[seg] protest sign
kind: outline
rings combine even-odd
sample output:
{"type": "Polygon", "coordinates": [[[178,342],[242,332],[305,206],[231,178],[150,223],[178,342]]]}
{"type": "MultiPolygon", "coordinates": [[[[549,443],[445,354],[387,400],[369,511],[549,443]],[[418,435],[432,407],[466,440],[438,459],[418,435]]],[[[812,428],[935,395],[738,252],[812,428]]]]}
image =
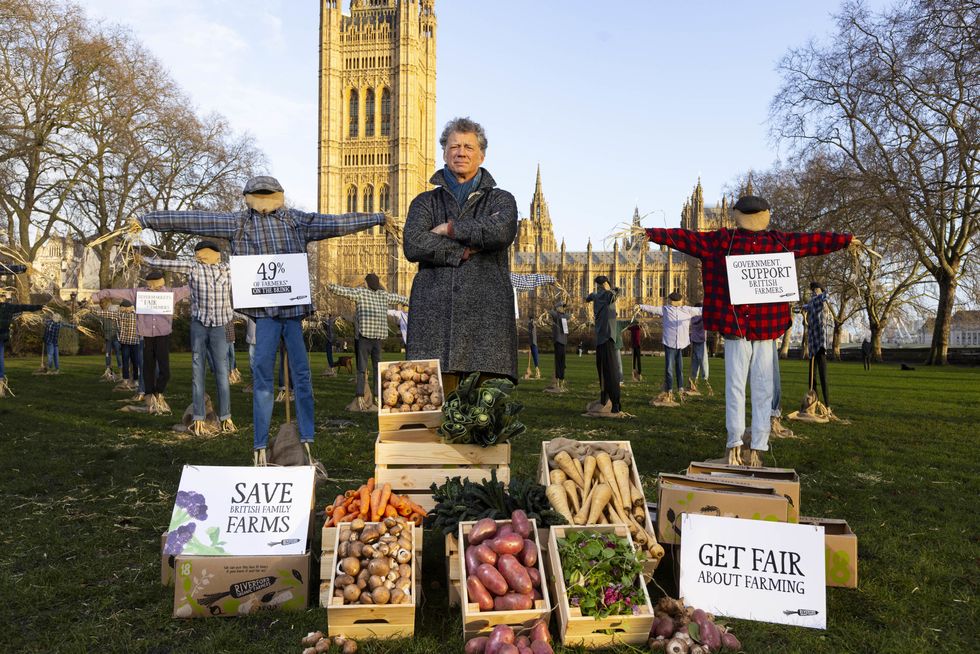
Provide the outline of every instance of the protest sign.
{"type": "Polygon", "coordinates": [[[165,292],[137,291],[136,295],[135,312],[140,315],[172,315],[174,305],[173,292],[165,292]]]}
{"type": "Polygon", "coordinates": [[[289,254],[250,255],[232,256],[230,260],[233,305],[236,309],[247,308],[259,308],[311,304],[310,280],[308,265],[308,257],[306,253],[289,254]]]}
{"type": "Polygon", "coordinates": [[[799,301],[799,295],[795,257],[792,252],[763,254],[726,256],[726,263],[731,305],[749,304],[756,304],[799,301]]]}

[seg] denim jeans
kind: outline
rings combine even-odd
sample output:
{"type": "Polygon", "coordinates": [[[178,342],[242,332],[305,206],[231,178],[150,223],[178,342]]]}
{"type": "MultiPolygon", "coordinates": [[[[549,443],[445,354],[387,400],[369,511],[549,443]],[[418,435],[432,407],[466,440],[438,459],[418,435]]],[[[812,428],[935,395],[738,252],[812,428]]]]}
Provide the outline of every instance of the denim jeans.
{"type": "Polygon", "coordinates": [[[684,385],[682,349],[674,348],[665,345],[665,374],[663,391],[672,391],[676,380],[677,391],[683,390],[684,385]]]}
{"type": "Polygon", "coordinates": [[[142,337],[140,337],[139,341],[135,346],[135,360],[138,372],[140,373],[134,373],[133,378],[138,381],[138,393],[145,394],[145,386],[144,375],[142,374],[143,366],[143,346],[144,342],[142,337]]]}
{"type": "Polygon", "coordinates": [[[227,352],[228,362],[227,364],[229,372],[237,368],[237,364],[235,350],[235,343],[231,342],[227,344],[227,352]]]}
{"type": "Polygon", "coordinates": [[[121,349],[121,345],[118,338],[114,338],[110,339],[105,339],[105,364],[106,368],[110,368],[111,366],[113,351],[115,354],[117,367],[122,367],[121,349]]]}
{"type": "Polygon", "coordinates": [[[302,442],[314,442],[314,404],[309,364],[302,329],[302,320],[298,318],[257,318],[256,323],[256,340],[253,362],[253,401],[254,449],[267,448],[269,437],[269,430],[274,401],[273,384],[273,370],[280,341],[284,339],[288,356],[289,373],[295,395],[296,418],[302,442]]]}
{"type": "MultiPolygon", "coordinates": [[[[140,359],[139,354],[140,348],[140,344],[121,344],[122,362],[122,375],[124,380],[132,379],[135,381],[141,381],[139,372],[140,368],[140,359]]],[[[139,386],[142,393],[142,382],[139,386]]]]}
{"type": "Polygon", "coordinates": [[[199,320],[193,319],[190,326],[190,336],[192,351],[192,386],[193,420],[204,420],[206,416],[205,389],[205,352],[210,352],[214,366],[214,374],[216,382],[218,403],[217,410],[219,420],[230,419],[230,391],[227,364],[227,344],[223,326],[206,327],[199,320]]]}
{"type": "Polygon", "coordinates": [[[781,417],[781,378],[779,364],[779,342],[777,338],[772,341],[773,345],[773,396],[771,406],[771,416],[776,417],[781,417]]]}
{"type": "Polygon", "coordinates": [[[537,344],[531,344],[530,349],[533,361],[533,363],[536,368],[539,367],[539,352],[537,344]]]}
{"type": "Polygon", "coordinates": [[[773,340],[748,341],[744,339],[725,338],[726,397],[726,426],[728,438],[727,448],[740,446],[746,425],[745,404],[747,382],[751,383],[752,425],[751,449],[767,451],[774,389],[774,371],[773,355],[775,351],[773,340]]]}
{"type": "Polygon", "coordinates": [[[333,346],[332,342],[328,340],[325,345],[325,349],[328,366],[331,370],[334,366],[333,353],[333,346]]]}
{"type": "Polygon", "coordinates": [[[706,346],[705,342],[691,342],[691,381],[697,381],[699,373],[704,380],[708,380],[708,368],[706,356],[706,346]]]}
{"type": "Polygon", "coordinates": [[[57,342],[53,343],[46,343],[45,347],[47,358],[47,370],[59,370],[60,366],[59,355],[59,346],[57,342]]]}

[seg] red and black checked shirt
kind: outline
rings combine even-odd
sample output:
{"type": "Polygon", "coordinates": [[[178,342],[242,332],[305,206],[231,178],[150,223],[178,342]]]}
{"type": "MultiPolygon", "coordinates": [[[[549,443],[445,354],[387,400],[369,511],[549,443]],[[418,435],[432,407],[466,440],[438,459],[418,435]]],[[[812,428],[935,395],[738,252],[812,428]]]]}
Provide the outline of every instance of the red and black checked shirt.
{"type": "Polygon", "coordinates": [[[791,233],[772,230],[760,232],[724,228],[716,231],[702,232],[680,229],[651,228],[646,230],[648,239],[654,243],[663,244],[701,260],[704,291],[703,322],[706,330],[718,331],[726,336],[758,340],[768,340],[780,337],[792,324],[790,305],[786,302],[732,306],[730,299],[725,258],[729,255],[759,254],[793,252],[796,258],[828,254],[847,247],[852,239],[851,235],[831,232],[791,233]]]}

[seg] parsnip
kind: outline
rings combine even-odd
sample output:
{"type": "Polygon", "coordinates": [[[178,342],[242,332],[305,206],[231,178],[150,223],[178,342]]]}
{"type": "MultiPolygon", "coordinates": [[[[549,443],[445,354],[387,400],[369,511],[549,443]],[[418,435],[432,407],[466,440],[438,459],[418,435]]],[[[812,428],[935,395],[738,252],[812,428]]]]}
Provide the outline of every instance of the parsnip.
{"type": "Polygon", "coordinates": [[[578,470],[575,466],[572,458],[566,451],[560,451],[555,456],[555,462],[566,475],[580,487],[584,487],[584,480],[578,470]]]}
{"type": "Polygon", "coordinates": [[[630,469],[624,460],[615,460],[612,464],[616,482],[620,492],[619,501],[619,507],[622,509],[621,513],[628,513],[632,505],[632,501],[630,489],[630,469]]]}
{"type": "Polygon", "coordinates": [[[559,484],[550,484],[546,490],[546,495],[553,508],[563,516],[567,520],[569,524],[573,524],[573,516],[568,506],[566,493],[564,488],[559,484]]]}
{"type": "Polygon", "coordinates": [[[630,485],[630,493],[633,507],[643,507],[644,503],[644,497],[642,493],[636,485],[631,482],[630,485]]]}
{"type": "Polygon", "coordinates": [[[613,493],[609,485],[604,483],[597,485],[589,511],[589,516],[586,524],[596,524],[604,509],[612,499],[613,493]]]}
{"type": "Polygon", "coordinates": [[[572,508],[576,514],[582,508],[578,496],[578,488],[572,480],[566,480],[562,484],[562,485],[566,492],[571,504],[572,508]]]}
{"type": "Polygon", "coordinates": [[[550,483],[555,484],[561,484],[567,479],[567,475],[561,470],[552,470],[550,473],[550,483]]]}
{"type": "Polygon", "coordinates": [[[603,483],[608,484],[612,492],[613,498],[617,503],[617,505],[622,506],[622,498],[620,497],[615,475],[613,469],[612,461],[608,453],[604,452],[600,452],[596,457],[597,467],[604,479],[603,483]]]}
{"type": "Polygon", "coordinates": [[[579,474],[579,475],[582,480],[580,487],[584,488],[585,484],[584,479],[584,469],[581,461],[577,458],[572,458],[573,464],[579,474]]]}
{"type": "Polygon", "coordinates": [[[574,524],[579,525],[585,525],[588,517],[588,513],[591,506],[591,503],[594,497],[597,485],[592,487],[592,489],[582,502],[580,509],[574,517],[574,524]]]}
{"type": "Polygon", "coordinates": [[[588,493],[590,491],[596,467],[596,458],[592,455],[587,455],[584,460],[584,479],[585,483],[583,491],[583,495],[588,493]]]}

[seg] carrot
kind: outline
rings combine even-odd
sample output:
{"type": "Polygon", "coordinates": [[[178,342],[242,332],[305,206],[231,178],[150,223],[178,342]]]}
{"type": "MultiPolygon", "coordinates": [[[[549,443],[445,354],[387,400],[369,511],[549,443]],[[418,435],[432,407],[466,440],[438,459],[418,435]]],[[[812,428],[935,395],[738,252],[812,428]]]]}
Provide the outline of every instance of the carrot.
{"type": "Polygon", "coordinates": [[[370,501],[371,491],[367,485],[363,485],[359,490],[360,498],[360,517],[365,518],[368,514],[370,507],[370,501]]]}
{"type": "Polygon", "coordinates": [[[328,505],[325,510],[325,514],[328,516],[332,515],[333,511],[338,507],[341,506],[345,499],[344,495],[338,495],[332,505],[328,505]]]}
{"type": "Polygon", "coordinates": [[[398,517],[398,513],[396,509],[389,503],[385,508],[383,517],[387,518],[388,517],[398,517]]]}
{"type": "Polygon", "coordinates": [[[375,488],[370,495],[370,508],[369,513],[372,522],[378,522],[379,509],[382,492],[382,488],[375,488]]]}
{"type": "Polygon", "coordinates": [[[367,484],[370,493],[374,491],[376,485],[374,476],[372,477],[367,480],[367,484]]]}
{"type": "Polygon", "coordinates": [[[409,518],[412,523],[417,526],[421,525],[423,516],[417,512],[413,512],[409,518]]]}
{"type": "Polygon", "coordinates": [[[418,514],[422,517],[425,517],[427,515],[427,511],[419,505],[409,500],[409,503],[412,509],[412,515],[418,514]]]}
{"type": "Polygon", "coordinates": [[[334,522],[339,522],[347,512],[342,506],[335,509],[331,516],[331,520],[334,522]]]}
{"type": "Polygon", "coordinates": [[[391,491],[391,487],[390,483],[385,483],[380,492],[380,500],[378,506],[374,510],[372,514],[373,516],[373,521],[378,521],[385,513],[385,509],[390,499],[391,491]]]}

